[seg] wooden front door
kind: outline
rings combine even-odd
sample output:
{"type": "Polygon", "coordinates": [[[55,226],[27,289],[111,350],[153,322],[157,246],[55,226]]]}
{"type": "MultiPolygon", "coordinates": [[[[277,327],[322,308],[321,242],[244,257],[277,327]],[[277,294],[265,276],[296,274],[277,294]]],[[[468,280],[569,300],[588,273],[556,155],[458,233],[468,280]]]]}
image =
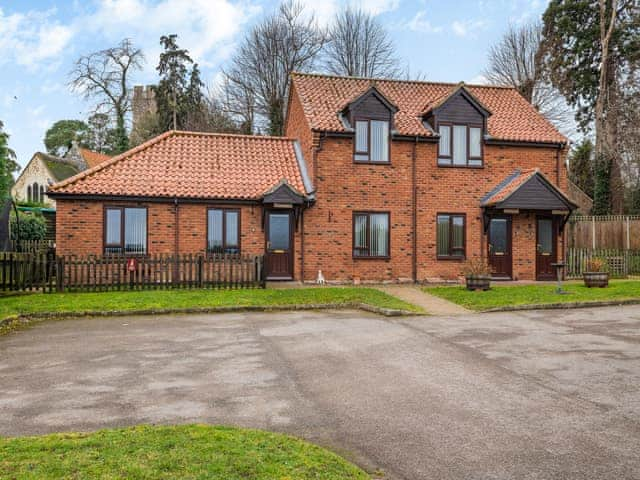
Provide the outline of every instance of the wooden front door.
{"type": "Polygon", "coordinates": [[[489,265],[492,271],[492,277],[500,279],[510,279],[512,276],[512,248],[511,221],[510,217],[491,217],[488,232],[488,253],[489,265]]]}
{"type": "Polygon", "coordinates": [[[537,217],[537,231],[536,235],[537,239],[536,250],[536,280],[554,280],[556,277],[554,267],[551,265],[557,261],[557,235],[555,221],[550,217],[537,217]]]}
{"type": "Polygon", "coordinates": [[[267,213],[266,230],[265,266],[266,278],[269,280],[291,280],[293,277],[292,218],[291,212],[287,211],[272,211],[267,213]]]}

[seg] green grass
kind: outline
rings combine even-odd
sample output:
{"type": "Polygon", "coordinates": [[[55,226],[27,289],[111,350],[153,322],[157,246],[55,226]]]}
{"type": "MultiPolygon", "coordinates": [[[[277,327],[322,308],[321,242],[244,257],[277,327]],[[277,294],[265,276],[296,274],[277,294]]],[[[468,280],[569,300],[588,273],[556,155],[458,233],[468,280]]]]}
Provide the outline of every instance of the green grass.
{"type": "Polygon", "coordinates": [[[288,436],[260,431],[200,425],[165,427],[140,426],[131,428],[100,431],[88,434],[56,434],[44,436],[0,439],[0,478],[15,479],[102,479],[196,479],[245,480],[366,479],[370,478],[365,472],[333,453],[316,446],[288,436]]]}
{"type": "Polygon", "coordinates": [[[201,308],[263,306],[267,307],[300,305],[364,303],[377,307],[406,310],[420,312],[419,308],[378,290],[370,288],[348,287],[323,287],[319,288],[235,290],[160,290],[84,293],[65,293],[14,295],[0,298],[0,320],[21,315],[53,313],[95,312],[201,308]]]}
{"type": "Polygon", "coordinates": [[[607,288],[587,288],[581,283],[564,283],[564,289],[571,293],[564,295],[555,294],[556,285],[533,285],[501,286],[493,283],[491,290],[485,292],[479,291],[469,291],[464,287],[460,286],[450,287],[427,287],[424,291],[455,303],[472,310],[481,311],[499,307],[525,305],[537,305],[557,303],[588,302],[635,299],[640,300],[640,281],[626,280],[613,280],[607,288]]]}

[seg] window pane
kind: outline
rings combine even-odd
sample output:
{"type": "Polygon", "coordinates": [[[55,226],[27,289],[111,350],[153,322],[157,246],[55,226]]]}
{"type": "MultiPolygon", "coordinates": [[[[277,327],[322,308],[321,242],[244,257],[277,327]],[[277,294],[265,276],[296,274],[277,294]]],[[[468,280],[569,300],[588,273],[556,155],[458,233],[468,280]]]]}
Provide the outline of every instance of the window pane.
{"type": "Polygon", "coordinates": [[[460,216],[453,216],[452,219],[452,228],[451,247],[454,254],[462,255],[464,247],[464,217],[460,216]]]}
{"type": "Polygon", "coordinates": [[[389,218],[388,214],[372,214],[369,216],[370,230],[370,256],[388,256],[388,245],[389,223],[389,218]]]}
{"type": "Polygon", "coordinates": [[[364,121],[356,121],[356,152],[368,152],[368,122],[364,121]]]}
{"type": "Polygon", "coordinates": [[[230,253],[238,253],[239,239],[239,231],[238,212],[232,211],[226,211],[225,214],[226,221],[225,244],[225,252],[230,253]]]}
{"type": "Polygon", "coordinates": [[[369,162],[369,155],[367,154],[357,154],[354,156],[355,161],[369,162]]]}
{"type": "Polygon", "coordinates": [[[362,249],[367,247],[367,233],[366,229],[367,219],[367,215],[356,215],[354,222],[354,246],[356,247],[355,256],[364,254],[358,249],[362,249]]]}
{"type": "Polygon", "coordinates": [[[207,247],[209,252],[216,253],[222,253],[223,241],[223,210],[212,209],[208,211],[208,230],[207,247]]]}
{"type": "Polygon", "coordinates": [[[290,225],[289,214],[269,214],[269,236],[270,248],[273,250],[289,250],[290,234],[290,225]]]}
{"type": "Polygon", "coordinates": [[[439,215],[437,218],[437,255],[441,256],[445,256],[449,255],[449,215],[439,215]]]}
{"type": "Polygon", "coordinates": [[[539,253],[544,255],[548,255],[553,253],[553,221],[550,219],[538,219],[538,235],[539,253]]]}
{"type": "Polygon", "coordinates": [[[121,245],[121,209],[106,209],[106,222],[105,243],[108,245],[121,245]]]}
{"type": "Polygon", "coordinates": [[[388,122],[384,121],[377,121],[373,120],[370,122],[371,126],[371,162],[379,162],[384,163],[388,162],[388,139],[389,133],[388,128],[388,122]]]}
{"type": "Polygon", "coordinates": [[[508,223],[507,219],[495,218],[490,221],[489,234],[491,253],[495,255],[504,255],[507,251],[507,227],[508,223]]]}
{"type": "Polygon", "coordinates": [[[463,125],[455,125],[453,128],[453,165],[466,165],[467,161],[467,127],[463,125]]]}
{"type": "Polygon", "coordinates": [[[440,138],[439,145],[439,151],[440,155],[445,156],[450,156],[450,143],[451,127],[443,125],[439,127],[440,138]]]}
{"type": "Polygon", "coordinates": [[[125,252],[132,253],[145,253],[146,249],[146,227],[146,209],[142,208],[125,208],[125,252]]]}
{"type": "Polygon", "coordinates": [[[481,157],[481,129],[476,127],[471,127],[469,131],[470,138],[469,139],[469,150],[470,148],[469,157],[481,157]]]}

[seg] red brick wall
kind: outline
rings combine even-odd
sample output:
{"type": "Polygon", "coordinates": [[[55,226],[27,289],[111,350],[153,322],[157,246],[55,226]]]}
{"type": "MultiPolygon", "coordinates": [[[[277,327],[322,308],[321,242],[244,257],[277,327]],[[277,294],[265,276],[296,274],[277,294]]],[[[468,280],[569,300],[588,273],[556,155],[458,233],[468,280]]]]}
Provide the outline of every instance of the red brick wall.
{"type": "MultiPolygon", "coordinates": [[[[103,251],[103,214],[104,206],[112,205],[143,206],[147,208],[148,228],[148,254],[171,254],[175,252],[175,206],[171,203],[124,203],[60,200],[57,206],[56,221],[57,225],[56,240],[58,253],[62,255],[70,254],[83,255],[101,255],[103,251]]],[[[206,247],[207,207],[225,207],[223,204],[179,204],[179,254],[203,252],[206,247]]],[[[264,250],[264,234],[262,228],[262,208],[258,206],[241,206],[227,205],[226,208],[240,208],[241,240],[241,253],[252,254],[262,254],[264,250]]]]}

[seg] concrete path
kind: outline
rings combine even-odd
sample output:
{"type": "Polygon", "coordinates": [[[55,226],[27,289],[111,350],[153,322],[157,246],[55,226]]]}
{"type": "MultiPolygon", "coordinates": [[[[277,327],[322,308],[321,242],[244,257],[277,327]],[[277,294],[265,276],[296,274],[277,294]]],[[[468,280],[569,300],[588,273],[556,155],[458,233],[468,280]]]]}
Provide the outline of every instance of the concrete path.
{"type": "Polygon", "coordinates": [[[386,480],[452,479],[557,480],[574,479],[640,479],[640,305],[581,310],[422,317],[385,318],[355,311],[330,312],[244,313],[213,315],[95,318],[48,321],[0,338],[0,435],[25,435],[61,431],[90,430],[143,423],[190,423],[231,424],[292,433],[330,448],[370,470],[382,469],[386,480]]]}
{"type": "Polygon", "coordinates": [[[382,291],[418,306],[422,308],[428,313],[432,315],[443,315],[441,316],[467,314],[472,313],[463,307],[449,301],[424,292],[420,287],[412,285],[385,285],[378,288],[382,291]]]}

